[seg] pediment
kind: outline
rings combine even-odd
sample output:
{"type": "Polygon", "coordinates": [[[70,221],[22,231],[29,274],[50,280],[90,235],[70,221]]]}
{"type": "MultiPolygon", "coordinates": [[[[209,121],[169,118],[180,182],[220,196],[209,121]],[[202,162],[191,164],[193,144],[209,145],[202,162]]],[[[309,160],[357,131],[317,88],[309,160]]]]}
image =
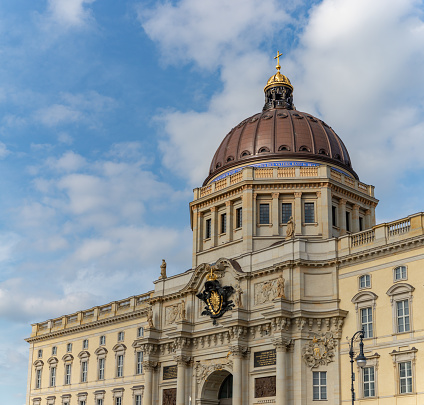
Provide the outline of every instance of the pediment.
{"type": "Polygon", "coordinates": [[[68,353],[69,354],[65,354],[62,358],[62,360],[66,362],[66,361],[70,362],[68,361],[72,361],[74,360],[74,356],[73,355],[68,353]]]}
{"type": "Polygon", "coordinates": [[[116,352],[119,351],[124,351],[128,348],[123,344],[116,344],[113,348],[112,350],[116,352]]]}
{"type": "Polygon", "coordinates": [[[94,353],[98,356],[99,355],[104,355],[108,353],[107,349],[103,347],[98,347],[100,348],[96,349],[94,353]]]}
{"type": "Polygon", "coordinates": [[[47,363],[51,365],[53,364],[57,364],[58,362],[58,358],[56,357],[50,357],[47,361],[47,363]]]}
{"type": "Polygon", "coordinates": [[[354,296],[351,301],[353,303],[358,303],[366,301],[375,301],[378,297],[376,294],[370,291],[361,291],[354,296]]]}
{"type": "Polygon", "coordinates": [[[407,283],[397,283],[389,288],[386,294],[390,296],[396,295],[404,293],[410,293],[414,291],[415,289],[414,287],[407,283]]]}
{"type": "Polygon", "coordinates": [[[44,366],[44,362],[41,360],[37,360],[32,364],[36,367],[40,367],[44,366]]]}
{"type": "Polygon", "coordinates": [[[84,350],[85,351],[81,351],[78,355],[79,358],[81,359],[85,358],[89,358],[90,357],[90,353],[88,351],[84,350]]]}

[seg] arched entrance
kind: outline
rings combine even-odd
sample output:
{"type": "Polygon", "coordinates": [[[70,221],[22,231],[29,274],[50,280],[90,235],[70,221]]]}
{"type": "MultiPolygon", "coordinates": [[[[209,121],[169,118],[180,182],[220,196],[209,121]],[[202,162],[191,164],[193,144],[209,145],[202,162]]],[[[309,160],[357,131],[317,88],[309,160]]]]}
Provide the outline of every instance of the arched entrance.
{"type": "Polygon", "coordinates": [[[221,370],[217,370],[210,374],[207,378],[202,388],[201,393],[201,397],[198,405],[232,405],[232,391],[233,375],[228,371],[223,369],[221,370]]]}

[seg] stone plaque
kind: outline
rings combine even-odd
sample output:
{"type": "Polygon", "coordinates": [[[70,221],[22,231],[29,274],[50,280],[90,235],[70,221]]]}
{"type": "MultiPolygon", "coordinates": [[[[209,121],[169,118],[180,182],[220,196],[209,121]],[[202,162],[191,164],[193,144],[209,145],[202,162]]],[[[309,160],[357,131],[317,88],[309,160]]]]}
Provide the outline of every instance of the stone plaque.
{"type": "Polygon", "coordinates": [[[164,366],[163,369],[163,380],[177,379],[177,365],[172,365],[170,366],[164,366]]]}
{"type": "Polygon", "coordinates": [[[254,355],[254,367],[259,367],[275,365],[276,363],[276,352],[275,348],[270,350],[255,352],[254,355]]]}
{"type": "Polygon", "coordinates": [[[255,398],[267,397],[271,397],[276,395],[276,377],[274,376],[270,376],[268,377],[256,378],[255,381],[255,398]]]}
{"type": "Polygon", "coordinates": [[[163,398],[162,405],[176,405],[176,397],[177,389],[175,388],[171,388],[169,389],[164,389],[163,392],[163,398]]]}

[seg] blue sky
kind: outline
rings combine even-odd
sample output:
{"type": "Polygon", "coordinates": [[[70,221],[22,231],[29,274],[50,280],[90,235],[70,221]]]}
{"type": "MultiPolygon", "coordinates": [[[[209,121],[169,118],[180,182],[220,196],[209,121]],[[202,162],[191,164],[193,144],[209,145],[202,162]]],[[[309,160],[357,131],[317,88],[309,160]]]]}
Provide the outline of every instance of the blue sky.
{"type": "Polygon", "coordinates": [[[0,4],[0,260],[0,393],[4,404],[24,405],[29,354],[24,338],[29,336],[31,323],[147,291],[158,274],[162,257],[167,260],[170,275],[191,267],[191,237],[188,206],[193,188],[201,185],[216,147],[234,125],[263,108],[263,85],[274,71],[276,50],[283,51],[282,70],[293,82],[295,107],[323,118],[341,137],[349,149],[353,165],[363,182],[375,185],[380,204],[376,214],[380,223],[423,211],[424,137],[424,43],[423,1],[410,0],[332,0],[314,1],[232,0],[185,0],[164,2],[127,0],[3,0],[0,4]]]}

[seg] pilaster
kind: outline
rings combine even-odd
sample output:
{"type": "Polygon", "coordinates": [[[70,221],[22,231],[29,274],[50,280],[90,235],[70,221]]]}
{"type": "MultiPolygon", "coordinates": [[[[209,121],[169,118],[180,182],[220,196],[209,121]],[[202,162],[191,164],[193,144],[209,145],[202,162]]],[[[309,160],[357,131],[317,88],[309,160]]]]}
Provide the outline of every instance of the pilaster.
{"type": "Polygon", "coordinates": [[[272,196],[272,218],[271,216],[273,235],[278,237],[279,233],[279,193],[273,193],[272,196]]]}
{"type": "Polygon", "coordinates": [[[301,236],[302,234],[302,227],[303,229],[302,222],[302,193],[300,192],[296,192],[294,193],[295,201],[295,211],[294,215],[295,221],[295,235],[297,236],[301,236]]]}

